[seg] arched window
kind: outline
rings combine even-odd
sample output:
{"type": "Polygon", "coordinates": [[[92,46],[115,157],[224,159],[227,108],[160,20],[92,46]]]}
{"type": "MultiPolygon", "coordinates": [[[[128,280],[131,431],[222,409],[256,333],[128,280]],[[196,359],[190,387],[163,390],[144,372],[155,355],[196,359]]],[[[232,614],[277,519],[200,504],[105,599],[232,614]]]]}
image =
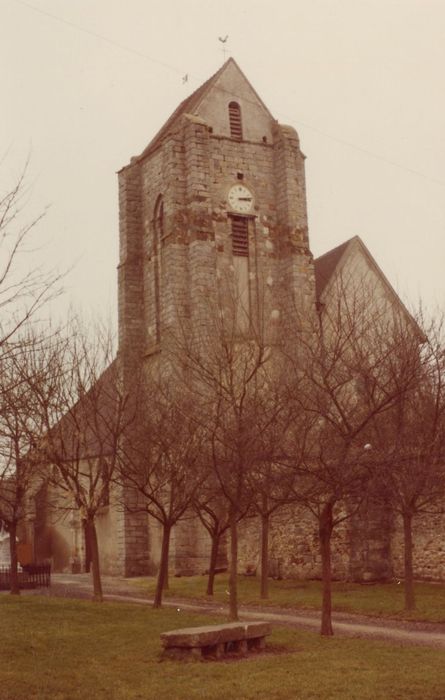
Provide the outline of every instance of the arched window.
{"type": "Polygon", "coordinates": [[[153,247],[154,253],[154,303],[155,321],[156,343],[160,343],[161,333],[161,274],[162,266],[161,262],[162,248],[162,240],[164,233],[164,209],[162,196],[160,195],[156,202],[154,213],[154,243],[153,247]]]}
{"type": "Polygon", "coordinates": [[[230,134],[232,138],[238,140],[242,140],[242,127],[241,112],[240,105],[236,102],[233,101],[229,103],[229,114],[230,134]]]}
{"type": "Polygon", "coordinates": [[[157,199],[155,207],[154,219],[155,223],[155,229],[157,234],[156,238],[160,241],[162,237],[164,232],[163,227],[164,229],[164,213],[163,200],[161,194],[157,199]]]}

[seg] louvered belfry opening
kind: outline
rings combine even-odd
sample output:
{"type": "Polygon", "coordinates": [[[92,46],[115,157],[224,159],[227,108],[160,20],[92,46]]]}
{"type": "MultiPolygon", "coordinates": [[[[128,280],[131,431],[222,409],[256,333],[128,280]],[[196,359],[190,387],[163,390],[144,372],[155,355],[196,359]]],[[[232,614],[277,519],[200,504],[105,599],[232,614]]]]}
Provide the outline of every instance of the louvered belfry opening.
{"type": "Polygon", "coordinates": [[[240,107],[238,103],[233,101],[229,103],[229,113],[230,133],[232,138],[238,140],[242,140],[242,132],[241,111],[240,107]]]}
{"type": "Polygon", "coordinates": [[[232,252],[234,256],[247,257],[249,253],[248,238],[248,219],[243,217],[235,217],[231,217],[232,227],[232,252]]]}

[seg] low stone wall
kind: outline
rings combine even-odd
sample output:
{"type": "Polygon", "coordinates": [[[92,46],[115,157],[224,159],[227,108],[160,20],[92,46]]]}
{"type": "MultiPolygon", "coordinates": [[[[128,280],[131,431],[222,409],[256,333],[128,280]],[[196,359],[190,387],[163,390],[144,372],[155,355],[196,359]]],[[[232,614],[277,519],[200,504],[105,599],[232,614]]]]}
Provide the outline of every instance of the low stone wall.
{"type": "MultiPolygon", "coordinates": [[[[270,553],[269,566],[269,573],[271,577],[282,578],[316,579],[321,577],[321,558],[319,550],[318,525],[314,517],[304,509],[296,507],[286,507],[271,517],[269,548],[270,553]]],[[[241,573],[260,573],[261,522],[259,518],[251,518],[241,522],[239,530],[239,569],[241,573]]],[[[335,579],[348,579],[350,566],[350,541],[348,523],[347,519],[337,527],[334,533],[332,544],[332,571],[335,579]]]]}
{"type": "MultiPolygon", "coordinates": [[[[445,515],[422,514],[414,517],[413,522],[413,565],[415,578],[420,580],[445,581],[445,515]]],[[[394,522],[391,545],[391,551],[395,574],[399,579],[404,577],[404,559],[403,526],[401,518],[397,517],[394,522]]]]}

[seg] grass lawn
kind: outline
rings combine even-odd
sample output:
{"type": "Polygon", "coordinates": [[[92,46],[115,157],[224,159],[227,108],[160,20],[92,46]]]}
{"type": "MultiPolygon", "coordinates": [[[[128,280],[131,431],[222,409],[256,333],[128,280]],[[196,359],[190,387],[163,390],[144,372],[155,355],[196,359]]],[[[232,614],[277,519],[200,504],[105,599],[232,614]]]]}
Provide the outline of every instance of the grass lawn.
{"type": "Polygon", "coordinates": [[[210,622],[208,618],[170,609],[156,611],[140,606],[112,603],[100,605],[85,601],[29,597],[13,598],[6,594],[0,596],[0,700],[173,700],[214,699],[317,700],[439,700],[445,697],[445,668],[443,652],[427,648],[403,647],[382,642],[333,638],[325,639],[308,632],[276,628],[269,642],[269,650],[264,654],[239,660],[194,662],[160,661],[160,631],[210,622]]]}
{"type": "MultiPolygon", "coordinates": [[[[415,586],[417,602],[417,610],[410,613],[404,612],[404,594],[403,583],[395,583],[367,585],[333,582],[333,608],[338,611],[353,612],[369,615],[400,619],[439,622],[445,622],[445,585],[418,582],[415,586]]],[[[321,609],[321,581],[270,580],[269,600],[264,601],[259,598],[259,581],[256,577],[239,576],[239,598],[241,603],[255,605],[265,605],[299,609],[321,609]]],[[[206,584],[207,580],[205,576],[170,578],[170,590],[166,592],[166,597],[205,598],[206,584]]],[[[215,601],[227,601],[228,577],[224,574],[218,574],[215,583],[215,601]]],[[[148,595],[154,595],[155,579],[133,579],[135,587],[148,591],[148,595]]]]}

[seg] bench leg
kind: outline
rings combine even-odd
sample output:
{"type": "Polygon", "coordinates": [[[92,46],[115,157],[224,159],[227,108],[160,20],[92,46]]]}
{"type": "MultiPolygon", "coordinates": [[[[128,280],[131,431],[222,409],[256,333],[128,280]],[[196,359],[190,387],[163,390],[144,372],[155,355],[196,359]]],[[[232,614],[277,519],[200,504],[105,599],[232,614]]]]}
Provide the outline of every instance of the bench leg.
{"type": "Polygon", "coordinates": [[[214,654],[216,659],[221,659],[224,655],[224,644],[222,643],[220,644],[215,645],[214,654]]]}
{"type": "Polygon", "coordinates": [[[248,649],[247,640],[241,640],[234,643],[234,649],[238,654],[243,655],[247,653],[248,649]]]}
{"type": "Polygon", "coordinates": [[[188,656],[192,658],[201,659],[202,657],[202,649],[199,647],[192,647],[188,649],[188,656]]]}
{"type": "Polygon", "coordinates": [[[203,658],[212,658],[219,659],[223,657],[225,649],[224,642],[219,644],[210,645],[202,648],[202,654],[203,658]]]}
{"type": "Polygon", "coordinates": [[[202,659],[202,653],[201,648],[170,647],[165,649],[164,650],[162,656],[165,658],[169,658],[179,660],[187,660],[202,659]]]}
{"type": "Polygon", "coordinates": [[[248,648],[251,649],[260,651],[265,649],[266,643],[265,637],[259,637],[257,638],[253,638],[248,640],[248,648]]]}

